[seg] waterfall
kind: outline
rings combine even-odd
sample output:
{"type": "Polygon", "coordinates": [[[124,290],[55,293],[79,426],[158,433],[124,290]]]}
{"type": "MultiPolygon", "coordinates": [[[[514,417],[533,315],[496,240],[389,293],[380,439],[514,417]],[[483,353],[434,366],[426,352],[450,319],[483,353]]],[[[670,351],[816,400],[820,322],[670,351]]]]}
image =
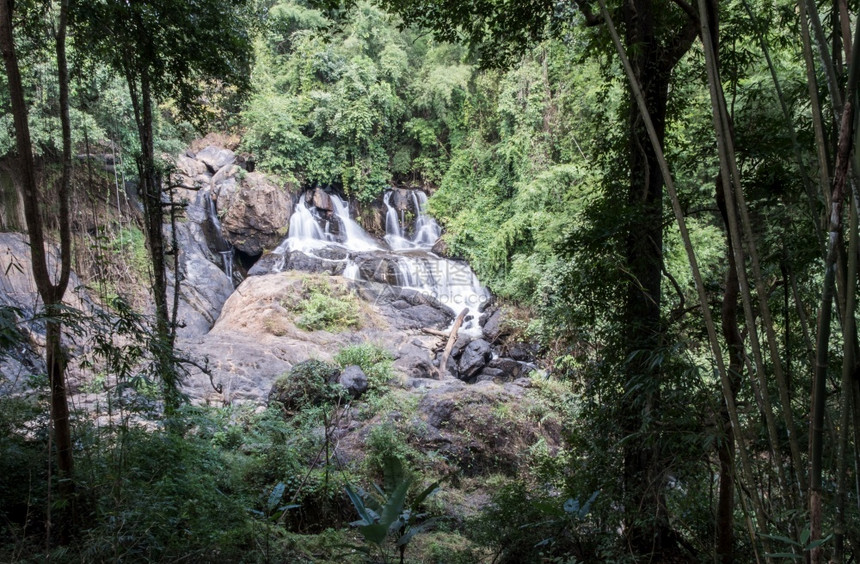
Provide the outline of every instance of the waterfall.
{"type": "Polygon", "coordinates": [[[293,213],[290,218],[288,236],[275,251],[282,254],[287,251],[299,250],[304,251],[320,248],[326,245],[327,241],[326,235],[320,227],[312,212],[307,208],[304,197],[300,197],[293,213]]]}
{"type": "Polygon", "coordinates": [[[286,263],[285,254],[290,251],[300,251],[327,263],[344,262],[343,277],[353,280],[362,280],[362,275],[354,253],[374,253],[396,268],[396,286],[411,289],[438,300],[458,314],[466,307],[468,319],[460,329],[466,334],[480,335],[478,307],[489,298],[489,294],[480,284],[471,268],[465,263],[438,257],[429,251],[440,235],[440,226],[426,213],[427,195],[420,191],[412,190],[411,195],[415,210],[415,222],[410,239],[405,236],[405,230],[396,208],[392,203],[393,191],[386,192],[383,198],[386,209],[385,224],[387,249],[365,232],[357,222],[351,218],[348,204],[335,194],[330,195],[333,219],[329,216],[325,222],[317,208],[309,208],[304,197],[300,197],[290,220],[288,236],[274,252],[281,255],[271,266],[271,272],[281,271],[286,263]],[[347,249],[348,253],[339,252],[345,258],[331,258],[331,253],[320,252],[327,248],[347,249]],[[331,234],[330,223],[335,220],[336,224],[331,234]]]}
{"type": "Polygon", "coordinates": [[[489,298],[489,294],[480,284],[475,274],[467,264],[437,257],[429,253],[425,256],[415,256],[403,255],[397,257],[398,285],[403,287],[417,290],[436,299],[449,307],[458,315],[465,307],[468,311],[467,316],[472,319],[464,324],[463,329],[467,334],[476,335],[481,332],[478,323],[479,313],[478,308],[489,298]]]}
{"type": "Polygon", "coordinates": [[[215,250],[220,253],[228,250],[232,251],[232,247],[223,236],[222,227],[219,220],[215,203],[209,193],[203,193],[204,204],[206,215],[212,229],[212,233],[214,240],[215,250]]]}
{"type": "Polygon", "coordinates": [[[403,250],[413,248],[413,246],[409,240],[404,237],[401,226],[401,222],[398,218],[397,211],[389,202],[394,191],[387,191],[384,196],[384,203],[387,209],[385,227],[386,231],[385,240],[392,250],[403,250]]]}
{"type": "Polygon", "coordinates": [[[412,240],[415,245],[421,248],[428,248],[432,247],[441,235],[441,230],[437,222],[433,218],[426,214],[427,195],[419,190],[412,190],[411,192],[416,212],[416,221],[412,240]]]}
{"type": "Polygon", "coordinates": [[[411,239],[406,238],[402,227],[403,217],[398,222],[397,211],[389,202],[394,191],[387,191],[384,197],[384,203],[387,209],[385,226],[386,230],[385,239],[391,249],[397,251],[411,249],[431,249],[441,235],[441,229],[436,221],[426,213],[427,196],[421,190],[410,190],[416,216],[413,232],[411,239]]]}
{"type": "Polygon", "coordinates": [[[345,278],[352,280],[361,280],[360,271],[358,266],[353,260],[348,260],[347,265],[342,275],[345,278]]]}
{"type": "Polygon", "coordinates": [[[219,254],[221,255],[223,267],[224,271],[232,283],[233,273],[233,250],[227,251],[221,251],[219,254]]]}
{"type": "Polygon", "coordinates": [[[381,250],[374,240],[363,230],[359,224],[350,217],[349,208],[348,204],[333,193],[330,197],[334,208],[334,212],[341,226],[341,236],[344,240],[339,243],[348,249],[356,251],[368,251],[381,250]]]}

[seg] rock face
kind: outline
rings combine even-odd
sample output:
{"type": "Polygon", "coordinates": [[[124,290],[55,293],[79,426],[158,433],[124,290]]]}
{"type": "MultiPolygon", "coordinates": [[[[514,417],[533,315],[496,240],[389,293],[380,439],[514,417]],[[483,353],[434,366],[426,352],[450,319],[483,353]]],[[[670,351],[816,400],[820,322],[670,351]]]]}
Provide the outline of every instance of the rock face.
{"type": "Polygon", "coordinates": [[[352,282],[342,278],[288,271],[280,273],[248,277],[227,300],[214,327],[205,335],[180,340],[179,346],[199,359],[208,358],[213,382],[222,386],[220,394],[213,388],[207,375],[193,367],[185,390],[196,403],[228,404],[233,403],[264,403],[275,380],[297,364],[310,359],[330,361],[338,350],[348,345],[369,342],[382,344],[397,357],[411,357],[415,364],[423,362],[429,365],[436,338],[421,334],[410,334],[402,328],[421,326],[430,319],[418,314],[427,308],[438,313],[428,315],[441,322],[450,318],[441,304],[432,304],[421,297],[406,295],[401,298],[411,306],[402,310],[391,307],[391,298],[381,297],[379,291],[363,291],[352,282]],[[337,333],[322,331],[306,331],[296,326],[296,309],[309,276],[318,283],[327,285],[332,296],[357,295],[358,329],[337,333]]]}
{"type": "Polygon", "coordinates": [[[218,207],[226,212],[222,220],[225,238],[236,248],[249,255],[260,255],[264,250],[276,247],[285,236],[285,230],[292,212],[292,204],[288,190],[278,186],[270,179],[259,173],[253,172],[245,175],[239,182],[238,189],[230,193],[218,207]]]}
{"type": "MultiPolygon", "coordinates": [[[[44,357],[45,331],[44,323],[40,321],[32,322],[33,317],[42,312],[43,306],[34,282],[28,237],[24,234],[0,232],[0,325],[3,329],[0,339],[0,392],[19,390],[24,387],[26,378],[32,374],[45,373],[44,357]]],[[[85,293],[74,292],[82,283],[72,271],[66,292],[63,299],[65,304],[77,310],[88,311],[91,305],[85,293]]],[[[59,271],[58,250],[53,247],[47,247],[48,270],[55,279],[59,271]]],[[[64,346],[75,348],[80,346],[77,336],[67,331],[64,335],[64,346]]]]}
{"type": "MultiPolygon", "coordinates": [[[[231,150],[213,145],[209,145],[195,155],[191,153],[178,157],[176,161],[176,173],[172,180],[174,184],[189,188],[178,190],[178,194],[218,218],[218,234],[213,239],[222,238],[233,247],[245,254],[256,257],[262,254],[264,250],[276,247],[285,236],[292,209],[293,186],[280,184],[270,177],[256,172],[248,172],[236,163],[240,162],[231,150]],[[210,197],[211,204],[205,203],[200,197],[210,197]],[[211,211],[207,209],[207,205],[214,206],[211,211]]],[[[210,240],[210,247],[215,251],[215,245],[210,240]]]]}
{"type": "MultiPolygon", "coordinates": [[[[193,221],[177,224],[177,238],[180,250],[179,256],[180,298],[177,319],[182,325],[176,330],[179,337],[190,338],[200,336],[208,332],[217,318],[223,305],[233,291],[233,283],[221,266],[215,264],[221,261],[220,257],[216,258],[208,248],[204,231],[203,224],[193,221]]],[[[173,302],[174,272],[168,271],[169,302],[173,302]]]]}

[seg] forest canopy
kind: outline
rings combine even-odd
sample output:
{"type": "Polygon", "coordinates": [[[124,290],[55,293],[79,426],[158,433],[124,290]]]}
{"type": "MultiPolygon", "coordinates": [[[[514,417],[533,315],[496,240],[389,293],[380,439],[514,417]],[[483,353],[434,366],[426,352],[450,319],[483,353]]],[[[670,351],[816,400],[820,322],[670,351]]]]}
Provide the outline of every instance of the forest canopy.
{"type": "MultiPolygon", "coordinates": [[[[57,242],[110,314],[91,326],[119,336],[98,378],[144,374],[151,404],[104,435],[79,415],[65,444],[57,426],[67,394],[60,355],[78,321],[62,315],[63,291],[43,292],[46,360],[42,404],[4,393],[2,452],[13,453],[0,469],[1,525],[15,541],[0,553],[37,559],[42,544],[63,558],[103,559],[120,545],[126,557],[170,561],[184,550],[170,527],[187,527],[197,558],[245,554],[250,561],[297,557],[295,535],[313,535],[308,561],[334,561],[337,536],[358,532],[381,552],[353,551],[355,559],[387,558],[382,542],[394,538],[400,557],[419,526],[408,515],[432,514],[449,545],[439,555],[422,543],[414,561],[702,562],[855,561],[860,553],[860,371],[857,330],[858,151],[855,141],[860,19],[852,1],[774,0],[470,1],[431,0],[61,1],[4,2],[0,31],[6,72],[0,78],[0,163],[6,176],[34,168],[27,228],[57,242]],[[205,410],[182,397],[183,357],[178,342],[179,224],[188,220],[173,180],[181,154],[191,159],[204,135],[225,141],[252,167],[232,170],[240,186],[254,171],[275,178],[293,212],[323,193],[344,198],[371,232],[370,209],[380,209],[384,234],[393,190],[413,190],[414,209],[400,208],[400,222],[429,212],[444,230],[435,252],[468,263],[510,318],[490,360],[523,345],[538,406],[518,420],[544,432],[559,420],[558,447],[534,438],[524,467],[487,488],[488,502],[456,517],[409,489],[420,479],[403,468],[421,466],[433,486],[453,489],[475,477],[462,468],[444,477],[423,441],[381,421],[394,410],[392,362],[384,343],[343,349],[295,374],[317,386],[266,412],[205,410]],[[372,462],[330,480],[335,463],[309,455],[321,431],[325,450],[350,401],[329,387],[331,371],[359,365],[378,387],[367,404],[372,462]],[[20,516],[25,497],[22,469],[71,452],[80,467],[42,468],[34,518],[20,516]],[[141,513],[131,550],[108,521],[125,510],[141,513]],[[378,516],[352,482],[399,477],[379,490],[378,516]],[[124,278],[92,266],[114,254],[134,272],[124,278]],[[148,503],[184,507],[175,524],[166,523],[148,503]],[[110,155],[110,173],[95,181],[90,163],[94,155],[110,155]],[[102,489],[121,468],[126,493],[111,498],[102,489]],[[117,210],[87,224],[80,209],[114,205],[117,210]],[[50,530],[52,495],[60,499],[61,532],[50,530]],[[175,458],[147,469],[145,460],[163,448],[175,458]],[[360,513],[355,530],[336,509],[339,503],[360,513]],[[386,502],[400,508],[376,538],[386,502]],[[219,535],[204,534],[209,513],[219,513],[219,535]],[[153,293],[126,310],[135,288],[153,293]],[[140,206],[119,202],[134,184],[140,206]],[[429,194],[427,209],[420,209],[414,190],[429,194]],[[70,188],[74,215],[61,204],[70,188]],[[395,452],[398,472],[381,453],[395,452]],[[157,432],[139,422],[160,421],[157,432]],[[162,489],[147,493],[148,478],[162,489]]],[[[312,278],[301,284],[301,305],[277,302],[284,311],[318,314],[327,328],[358,327],[361,309],[335,287],[312,278]]],[[[22,341],[23,314],[4,301],[0,319],[2,355],[22,341]]],[[[286,379],[269,399],[297,392],[286,379]]],[[[457,329],[439,361],[444,372],[457,329]]]]}

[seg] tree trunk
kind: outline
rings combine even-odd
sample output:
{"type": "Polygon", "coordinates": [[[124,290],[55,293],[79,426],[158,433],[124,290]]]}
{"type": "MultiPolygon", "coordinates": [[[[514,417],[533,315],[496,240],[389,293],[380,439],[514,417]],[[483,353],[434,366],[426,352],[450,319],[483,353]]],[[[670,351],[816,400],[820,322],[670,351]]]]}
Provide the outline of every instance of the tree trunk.
{"type": "Polygon", "coordinates": [[[149,250],[152,273],[152,291],[156,314],[156,330],[151,349],[158,374],[161,379],[166,413],[172,413],[179,404],[178,376],[173,355],[175,332],[171,323],[166,290],[167,282],[163,228],[164,212],[161,200],[161,180],[155,162],[154,147],[152,95],[148,72],[142,72],[138,78],[133,69],[126,69],[126,77],[132,101],[141,149],[137,163],[141,197],[144,207],[146,237],[149,250]],[[140,89],[136,88],[139,79],[140,89]]]}
{"type": "Polygon", "coordinates": [[[51,419],[56,447],[60,497],[63,503],[59,541],[66,543],[76,520],[74,497],[73,455],[64,369],[65,365],[61,344],[62,327],[59,318],[59,307],[66,290],[70,274],[71,256],[69,213],[69,183],[71,164],[71,137],[69,117],[68,78],[65,50],[65,37],[68,7],[68,0],[61,1],[56,47],[60,96],[60,112],[63,144],[62,171],[58,193],[60,216],[60,275],[56,284],[52,283],[48,267],[43,224],[30,137],[27,110],[14,41],[12,27],[13,1],[0,0],[0,43],[6,71],[12,109],[20,171],[24,189],[24,204],[35,284],[45,307],[47,317],[46,330],[46,360],[51,392],[51,419]]]}
{"type": "MultiPolygon", "coordinates": [[[[718,445],[718,456],[720,464],[719,485],[716,520],[716,552],[718,564],[729,564],[734,562],[734,527],[735,463],[734,432],[727,404],[722,404],[719,415],[724,437],[718,445]]],[[[739,391],[744,361],[743,357],[744,351],[743,342],[738,323],[738,309],[739,287],[737,268],[734,258],[733,241],[727,228],[726,239],[726,254],[728,262],[723,298],[721,306],[721,326],[729,357],[728,376],[731,383],[731,397],[734,402],[739,391]]],[[[722,179],[718,178],[716,184],[716,200],[726,223],[728,223],[725,200],[721,187],[722,179]]]]}
{"type": "MultiPolygon", "coordinates": [[[[662,367],[653,358],[663,344],[663,326],[661,316],[661,288],[663,265],[663,178],[659,161],[632,90],[628,123],[630,130],[628,157],[630,177],[626,196],[631,218],[626,228],[627,235],[625,264],[629,273],[623,313],[625,353],[624,384],[626,389],[638,391],[627,395],[622,409],[621,428],[626,438],[623,455],[623,477],[628,538],[632,550],[639,555],[660,555],[676,549],[675,537],[669,523],[665,497],[666,474],[661,459],[661,442],[654,429],[645,426],[660,419],[660,388],[662,384],[662,367]]],[[[672,70],[696,36],[685,28],[671,43],[672,51],[662,46],[655,20],[656,9],[651,0],[632,0],[624,5],[625,41],[630,50],[630,63],[639,85],[660,146],[664,142],[667,102],[672,70]]]]}

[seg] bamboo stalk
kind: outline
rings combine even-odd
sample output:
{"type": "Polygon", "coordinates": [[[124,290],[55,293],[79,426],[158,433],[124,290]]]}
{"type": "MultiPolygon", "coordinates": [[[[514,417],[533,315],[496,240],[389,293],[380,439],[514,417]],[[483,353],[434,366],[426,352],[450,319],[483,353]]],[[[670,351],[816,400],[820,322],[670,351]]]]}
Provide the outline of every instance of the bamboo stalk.
{"type": "MultiPolygon", "coordinates": [[[[749,454],[743,436],[735,402],[731,392],[731,383],[728,375],[708,302],[707,295],[675,186],[639,84],[605,4],[605,0],[598,0],[602,15],[625,70],[632,91],[661,169],[665,185],[670,197],[678,226],[694,278],[711,347],[720,377],[723,393],[728,409],[742,463],[741,467],[744,478],[749,484],[753,484],[749,454]]],[[[765,521],[766,517],[756,491],[753,487],[750,491],[757,519],[765,521]]],[[[748,531],[755,547],[756,533],[752,524],[748,521],[748,531]]],[[[755,549],[758,561],[758,548],[755,549]]]]}

